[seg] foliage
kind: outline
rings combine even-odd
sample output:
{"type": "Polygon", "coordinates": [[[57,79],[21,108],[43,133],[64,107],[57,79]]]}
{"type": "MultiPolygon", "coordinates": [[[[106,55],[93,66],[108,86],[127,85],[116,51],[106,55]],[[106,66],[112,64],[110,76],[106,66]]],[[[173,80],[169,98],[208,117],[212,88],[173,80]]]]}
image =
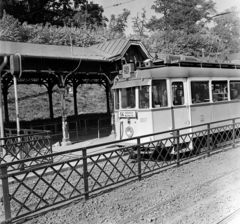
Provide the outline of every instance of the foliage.
{"type": "Polygon", "coordinates": [[[83,27],[79,28],[75,27],[61,27],[53,26],[50,24],[41,25],[43,24],[28,25],[26,22],[21,25],[19,21],[11,16],[6,14],[4,14],[3,18],[0,22],[0,40],[7,41],[25,42],[34,43],[44,44],[65,45],[70,45],[72,44],[76,46],[84,47],[103,42],[109,39],[109,34],[107,30],[102,27],[96,27],[94,30],[86,29],[83,27]]]}
{"type": "Polygon", "coordinates": [[[204,18],[207,18],[211,14],[216,12],[214,8],[215,3],[212,2],[212,0],[176,0],[155,0],[155,5],[152,6],[156,13],[164,15],[158,19],[156,17],[152,17],[147,27],[152,30],[160,30],[164,31],[175,30],[183,30],[188,33],[192,33],[197,31],[197,22],[204,18]]]}
{"type": "MultiPolygon", "coordinates": [[[[103,25],[105,20],[102,15],[103,11],[103,8],[97,4],[90,2],[90,4],[87,4],[87,0],[34,0],[8,1],[10,0],[0,0],[0,5],[3,5],[3,9],[9,14],[19,19],[20,23],[26,22],[29,24],[45,23],[49,23],[53,25],[63,26],[66,25],[70,25],[71,22],[74,22],[74,25],[82,25],[82,20],[79,15],[83,15],[85,17],[84,12],[86,12],[87,7],[87,26],[92,25],[103,25]]],[[[85,18],[83,20],[85,21],[85,18]]]]}
{"type": "Polygon", "coordinates": [[[109,23],[109,29],[110,33],[118,33],[122,35],[124,35],[125,29],[127,26],[127,21],[129,14],[130,16],[130,11],[126,9],[123,9],[123,13],[120,14],[116,17],[113,13],[111,16],[109,23]]]}
{"type": "Polygon", "coordinates": [[[83,26],[87,26],[89,28],[102,26],[106,27],[106,23],[108,20],[107,18],[102,15],[104,10],[102,10],[104,9],[97,4],[92,3],[94,2],[90,2],[90,4],[86,4],[82,6],[80,10],[76,13],[75,14],[72,19],[73,21],[73,25],[79,27],[83,26]]]}
{"type": "Polygon", "coordinates": [[[240,52],[240,28],[239,30],[240,24],[240,19],[238,16],[239,13],[236,8],[229,8],[231,9],[224,11],[226,12],[230,12],[230,13],[223,16],[221,16],[215,17],[214,21],[216,24],[212,29],[213,33],[218,36],[218,47],[217,52],[222,52],[225,54],[236,52],[240,52]]]}
{"type": "Polygon", "coordinates": [[[146,33],[146,26],[147,22],[146,13],[146,9],[144,8],[142,8],[142,12],[140,17],[138,12],[137,15],[137,16],[132,18],[133,26],[133,31],[137,36],[138,37],[141,39],[144,37],[146,38],[148,37],[146,33]]]}

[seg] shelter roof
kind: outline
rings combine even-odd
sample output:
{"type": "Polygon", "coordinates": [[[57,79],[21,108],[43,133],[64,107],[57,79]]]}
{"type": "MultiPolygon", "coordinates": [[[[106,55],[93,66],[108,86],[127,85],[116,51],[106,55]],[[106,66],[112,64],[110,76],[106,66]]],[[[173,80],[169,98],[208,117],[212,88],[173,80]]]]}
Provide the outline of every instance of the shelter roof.
{"type": "Polygon", "coordinates": [[[129,40],[117,39],[113,40],[103,43],[94,45],[85,48],[83,47],[64,46],[54,45],[39,44],[16,42],[4,41],[0,41],[0,56],[8,55],[7,56],[17,53],[20,53],[22,57],[31,57],[44,58],[77,60],[81,59],[84,60],[107,61],[111,61],[120,59],[131,45],[136,45],[140,47],[141,51],[145,54],[147,58],[151,56],[141,42],[134,40],[129,40]]]}

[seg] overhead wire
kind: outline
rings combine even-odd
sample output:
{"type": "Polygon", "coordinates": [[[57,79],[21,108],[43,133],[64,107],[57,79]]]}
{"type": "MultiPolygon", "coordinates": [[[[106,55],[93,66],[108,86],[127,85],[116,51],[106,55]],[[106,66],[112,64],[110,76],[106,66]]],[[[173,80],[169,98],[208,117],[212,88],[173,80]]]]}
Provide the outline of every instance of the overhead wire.
{"type": "Polygon", "coordinates": [[[135,1],[136,0],[130,0],[132,1],[128,1],[119,3],[109,6],[102,8],[104,9],[118,6],[124,4],[135,1]]]}

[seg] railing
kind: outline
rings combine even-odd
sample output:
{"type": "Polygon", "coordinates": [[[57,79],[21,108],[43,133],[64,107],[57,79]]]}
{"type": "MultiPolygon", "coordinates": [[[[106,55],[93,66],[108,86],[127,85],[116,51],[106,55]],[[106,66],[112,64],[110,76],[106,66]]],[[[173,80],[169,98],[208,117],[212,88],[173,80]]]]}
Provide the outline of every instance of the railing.
{"type": "Polygon", "coordinates": [[[5,129],[5,135],[9,137],[4,138],[0,138],[0,143],[1,141],[0,148],[1,152],[0,157],[0,164],[9,164],[9,163],[30,158],[33,159],[27,163],[22,163],[18,165],[8,165],[8,172],[13,171],[20,169],[25,169],[25,168],[43,164],[46,163],[53,162],[52,157],[48,156],[39,160],[34,158],[41,156],[52,154],[51,137],[51,133],[48,131],[37,130],[33,130],[21,129],[19,137],[15,129],[5,129]]]}
{"type": "MultiPolygon", "coordinates": [[[[79,116],[75,116],[68,119],[69,133],[70,137],[70,141],[74,142],[78,142],[81,141],[87,137],[89,137],[89,139],[95,138],[99,138],[107,136],[111,133],[112,126],[111,125],[111,116],[107,114],[103,115],[89,115],[89,117],[85,117],[88,115],[86,115],[83,117],[79,116]]],[[[45,122],[44,119],[41,123],[35,121],[22,123],[20,127],[26,128],[32,130],[43,130],[43,131],[47,130],[51,131],[52,140],[52,144],[53,144],[59,141],[61,142],[62,140],[62,124],[61,119],[54,119],[53,121],[49,120],[45,122]]],[[[10,125],[14,127],[15,127],[15,123],[10,125]]]]}
{"type": "Polygon", "coordinates": [[[220,149],[227,147],[235,147],[240,141],[240,118],[225,120],[221,122],[216,122],[173,130],[172,137],[159,139],[151,142],[141,143],[141,139],[151,136],[157,135],[159,136],[171,132],[169,131],[131,138],[137,143],[126,147],[117,147],[128,140],[123,140],[61,152],[51,154],[0,165],[2,185],[2,194],[4,205],[5,221],[9,222],[23,219],[26,217],[49,207],[81,197],[88,199],[90,194],[111,186],[137,178],[141,180],[142,176],[167,167],[176,165],[178,166],[188,160],[204,154],[210,155],[220,149]],[[46,159],[50,157],[54,158],[54,162],[50,164],[37,167],[26,168],[26,170],[9,173],[9,167],[14,166],[20,166],[34,160],[46,159]],[[194,131],[186,133],[189,128],[194,131]],[[96,147],[100,152],[93,151],[96,147]],[[115,145],[114,149],[109,146],[115,145]]]}

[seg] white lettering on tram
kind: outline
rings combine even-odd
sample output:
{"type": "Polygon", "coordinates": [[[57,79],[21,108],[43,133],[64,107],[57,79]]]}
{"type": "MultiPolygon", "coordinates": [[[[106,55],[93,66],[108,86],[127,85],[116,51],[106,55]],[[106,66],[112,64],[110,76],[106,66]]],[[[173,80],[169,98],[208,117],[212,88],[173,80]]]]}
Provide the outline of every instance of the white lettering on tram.
{"type": "Polygon", "coordinates": [[[135,118],[136,116],[136,112],[134,111],[120,111],[119,114],[120,119],[121,118],[126,117],[130,117],[135,118]]]}

